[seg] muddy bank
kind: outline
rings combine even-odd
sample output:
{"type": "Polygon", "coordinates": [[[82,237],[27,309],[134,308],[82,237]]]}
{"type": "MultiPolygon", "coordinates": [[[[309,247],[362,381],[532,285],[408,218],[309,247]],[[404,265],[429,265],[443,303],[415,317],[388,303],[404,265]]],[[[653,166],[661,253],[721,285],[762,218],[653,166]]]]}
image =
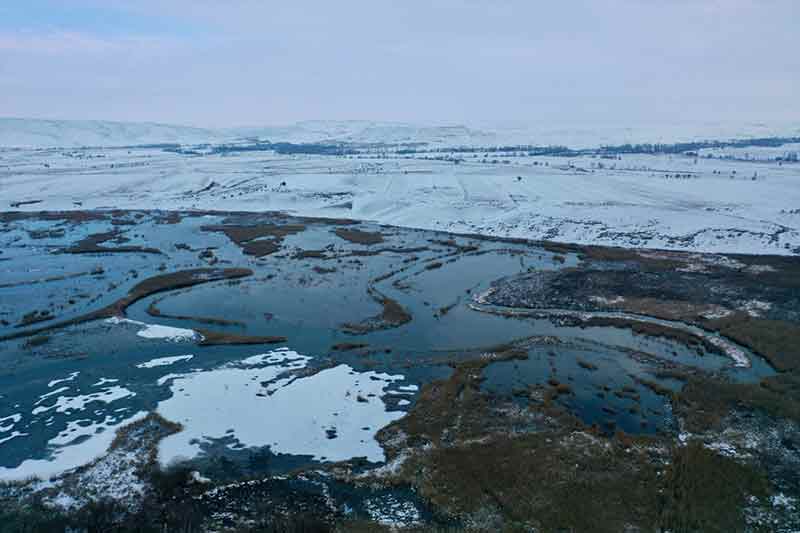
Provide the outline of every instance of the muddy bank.
{"type": "Polygon", "coordinates": [[[232,333],[215,331],[204,329],[197,329],[196,331],[203,337],[198,344],[202,346],[235,345],[250,345],[273,344],[285,343],[288,338],[280,336],[257,336],[241,335],[232,333]]]}

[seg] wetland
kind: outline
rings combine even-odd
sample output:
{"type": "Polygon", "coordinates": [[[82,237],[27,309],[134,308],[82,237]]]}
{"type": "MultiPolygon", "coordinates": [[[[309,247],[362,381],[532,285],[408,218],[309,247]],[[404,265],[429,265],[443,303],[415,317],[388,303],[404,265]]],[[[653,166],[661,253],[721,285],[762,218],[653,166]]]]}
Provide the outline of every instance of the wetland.
{"type": "Polygon", "coordinates": [[[580,246],[408,229],[342,219],[305,218],[279,213],[96,210],[0,213],[0,513],[5,523],[46,530],[55,523],[87,528],[86,519],[133,531],[372,531],[385,529],[507,531],[793,531],[800,525],[800,258],[722,255],[580,246]]]}

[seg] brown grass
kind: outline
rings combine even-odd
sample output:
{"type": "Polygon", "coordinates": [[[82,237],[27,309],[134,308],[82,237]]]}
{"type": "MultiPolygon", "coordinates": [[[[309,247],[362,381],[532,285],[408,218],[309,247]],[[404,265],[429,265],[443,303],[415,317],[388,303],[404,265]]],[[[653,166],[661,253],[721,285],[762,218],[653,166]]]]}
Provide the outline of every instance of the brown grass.
{"type": "Polygon", "coordinates": [[[788,321],[772,320],[751,317],[743,313],[738,313],[728,317],[708,322],[708,326],[719,331],[723,335],[763,356],[779,371],[800,370],[800,325],[788,321]]]}
{"type": "Polygon", "coordinates": [[[215,225],[201,226],[203,231],[224,233],[229,239],[242,249],[245,254],[260,257],[271,254],[279,250],[281,243],[286,236],[295,234],[305,231],[306,226],[301,224],[291,224],[227,225],[215,225]]]}
{"type": "Polygon", "coordinates": [[[727,383],[698,376],[691,377],[681,391],[675,395],[674,405],[676,410],[680,412],[690,431],[699,432],[711,429],[722,429],[721,425],[727,415],[733,410],[756,409],[775,417],[790,419],[800,423],[800,373],[785,373],[764,378],[760,383],[750,384],[727,383]]]}
{"type": "Polygon", "coordinates": [[[676,448],[665,474],[663,495],[664,501],[660,519],[663,530],[682,532],[696,531],[725,533],[745,530],[745,520],[744,511],[747,506],[747,497],[752,496],[763,498],[768,494],[768,484],[765,478],[748,466],[740,464],[732,459],[719,455],[696,442],[691,442],[687,446],[676,448]]]}
{"type": "Polygon", "coordinates": [[[346,343],[340,343],[336,344],[331,347],[331,351],[350,351],[369,347],[369,344],[365,343],[350,343],[344,342],[346,343]]]}
{"type": "Polygon", "coordinates": [[[108,232],[93,234],[88,236],[69,247],[63,249],[62,252],[73,254],[98,253],[136,253],[163,254],[160,250],[153,248],[138,246],[117,246],[113,247],[101,246],[105,243],[114,240],[120,241],[127,240],[118,230],[108,232]]]}
{"type": "Polygon", "coordinates": [[[219,332],[203,329],[196,330],[203,338],[198,344],[202,346],[227,345],[246,345],[275,344],[287,342],[287,337],[277,336],[252,336],[242,335],[225,332],[219,332]]]}
{"type": "Polygon", "coordinates": [[[381,314],[358,323],[346,323],[342,325],[342,330],[351,334],[364,334],[381,329],[386,329],[400,326],[411,321],[413,317],[396,301],[381,294],[376,289],[369,289],[370,294],[383,308],[381,314]]]}
{"type": "Polygon", "coordinates": [[[378,232],[369,232],[356,229],[337,228],[333,231],[337,236],[349,242],[358,244],[369,245],[379,244],[385,241],[382,234],[378,232]]]}

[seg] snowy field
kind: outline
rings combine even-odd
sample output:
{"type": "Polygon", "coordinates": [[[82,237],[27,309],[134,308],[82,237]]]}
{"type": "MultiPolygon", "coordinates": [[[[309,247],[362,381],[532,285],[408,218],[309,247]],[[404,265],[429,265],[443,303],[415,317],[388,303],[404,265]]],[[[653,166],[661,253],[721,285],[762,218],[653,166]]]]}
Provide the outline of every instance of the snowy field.
{"type": "MultiPolygon", "coordinates": [[[[0,210],[40,210],[94,208],[133,208],[286,211],[299,215],[354,218],[401,226],[580,243],[739,253],[800,254],[800,163],[774,161],[775,157],[800,151],[797,144],[771,148],[708,150],[699,157],[683,155],[623,155],[613,161],[596,157],[535,157],[517,153],[450,153],[406,154],[374,149],[350,156],[280,155],[272,151],[184,154],[165,151],[162,147],[0,149],[0,210]]],[[[294,127],[240,131],[272,140],[321,141],[427,142],[429,146],[491,146],[497,140],[521,142],[524,136],[520,130],[508,129],[501,140],[498,133],[458,128],[419,128],[363,123],[305,123],[294,127]]],[[[595,147],[607,142],[680,141],[692,138],[684,131],[672,126],[660,135],[629,129],[597,130],[595,147]]],[[[713,134],[741,137],[772,134],[797,135],[797,129],[754,126],[736,131],[708,125],[693,138],[713,138],[713,134]]],[[[570,148],[589,145],[590,129],[554,129],[528,141],[570,142],[570,148]]],[[[7,121],[0,128],[0,141],[13,144],[7,121]]],[[[203,130],[189,129],[186,134],[192,143],[203,130]]],[[[174,141],[180,132],[154,129],[165,134],[174,141]]],[[[133,141],[147,138],[135,128],[133,141]]],[[[126,134],[107,134],[120,143],[126,134]]],[[[30,124],[21,138],[30,138],[30,124]]]]}

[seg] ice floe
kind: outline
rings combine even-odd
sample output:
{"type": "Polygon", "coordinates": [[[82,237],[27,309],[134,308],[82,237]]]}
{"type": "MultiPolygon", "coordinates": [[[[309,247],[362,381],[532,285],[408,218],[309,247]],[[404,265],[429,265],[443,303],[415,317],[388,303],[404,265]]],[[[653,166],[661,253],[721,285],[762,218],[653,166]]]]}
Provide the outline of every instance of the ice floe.
{"type": "Polygon", "coordinates": [[[118,379],[104,378],[100,378],[96,383],[92,384],[93,387],[97,387],[112,383],[115,383],[119,381],[118,379]]]}
{"type": "Polygon", "coordinates": [[[192,355],[181,355],[179,356],[165,357],[152,359],[146,362],[136,365],[136,367],[142,369],[159,367],[164,366],[168,366],[174,364],[178,362],[191,360],[194,356],[192,355]]]}
{"type": "MultiPolygon", "coordinates": [[[[37,406],[32,411],[32,415],[38,415],[53,410],[58,413],[66,413],[84,410],[86,406],[96,402],[100,402],[108,404],[121,399],[135,396],[136,394],[126,388],[117,385],[113,385],[103,390],[96,392],[74,396],[59,396],[54,403],[48,406],[37,406]]],[[[37,404],[43,399],[52,395],[52,392],[41,397],[37,404]]]]}
{"type": "Polygon", "coordinates": [[[19,480],[35,477],[45,479],[87,464],[106,453],[114,438],[118,428],[146,417],[147,412],[140,412],[132,416],[120,420],[110,415],[100,422],[92,422],[84,419],[70,421],[66,429],[48,442],[48,457],[41,459],[30,459],[26,460],[16,467],[0,467],[0,481],[19,480]]]}
{"type": "Polygon", "coordinates": [[[53,380],[48,383],[48,388],[51,388],[56,385],[60,383],[69,382],[73,381],[80,373],[81,372],[72,372],[68,377],[60,379],[53,380]]]}
{"type": "Polygon", "coordinates": [[[2,437],[0,437],[0,444],[2,444],[11,440],[17,437],[23,436],[27,436],[28,434],[20,432],[15,430],[10,435],[2,437]]]}
{"type": "Polygon", "coordinates": [[[0,433],[9,431],[14,428],[15,424],[21,420],[22,414],[16,413],[9,416],[3,417],[5,418],[0,418],[0,433]],[[4,425],[4,423],[9,422],[10,420],[10,425],[4,425]]]}
{"type": "Polygon", "coordinates": [[[114,324],[131,324],[141,327],[137,332],[138,336],[149,339],[163,339],[174,342],[178,342],[198,340],[202,338],[198,333],[191,329],[177,328],[169,326],[149,324],[142,322],[125,318],[115,317],[107,318],[105,323],[114,324]]]}

